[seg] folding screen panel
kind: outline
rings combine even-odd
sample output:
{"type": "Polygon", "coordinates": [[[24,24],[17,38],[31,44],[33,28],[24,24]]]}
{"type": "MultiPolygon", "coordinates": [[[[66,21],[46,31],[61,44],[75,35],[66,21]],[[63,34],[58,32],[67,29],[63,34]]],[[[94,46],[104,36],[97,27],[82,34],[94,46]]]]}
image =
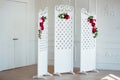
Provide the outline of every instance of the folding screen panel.
{"type": "Polygon", "coordinates": [[[39,13],[38,22],[38,75],[33,77],[34,78],[45,78],[42,76],[46,75],[50,75],[52,74],[48,73],[48,8],[44,8],[46,9],[42,11],[42,9],[39,13]]]}
{"type": "Polygon", "coordinates": [[[57,74],[68,72],[74,73],[73,72],[73,49],[74,43],[73,45],[74,41],[74,10],[72,6],[66,5],[56,5],[55,8],[55,46],[54,53],[55,51],[54,56],[54,73],[57,74]],[[67,17],[64,16],[67,15],[67,17]]]}
{"type": "Polygon", "coordinates": [[[80,58],[80,72],[84,72],[94,70],[96,70],[96,40],[97,39],[93,38],[92,30],[92,26],[91,25],[87,20],[90,15],[89,14],[85,9],[82,9],[81,12],[81,37],[80,35],[81,39],[80,37],[81,41],[80,45],[81,43],[80,47],[81,45],[80,51],[81,49],[80,58]]]}

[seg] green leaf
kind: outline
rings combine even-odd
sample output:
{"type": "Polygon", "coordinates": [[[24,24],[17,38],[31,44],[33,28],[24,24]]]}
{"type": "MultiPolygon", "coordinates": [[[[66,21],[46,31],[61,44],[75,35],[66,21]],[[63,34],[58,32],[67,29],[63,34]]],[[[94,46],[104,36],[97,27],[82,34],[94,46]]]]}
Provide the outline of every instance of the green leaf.
{"type": "Polygon", "coordinates": [[[89,19],[93,19],[93,16],[89,16],[88,19],[89,21],[89,19]]]}
{"type": "Polygon", "coordinates": [[[41,37],[38,33],[38,38],[41,39],[41,37]]]}
{"type": "Polygon", "coordinates": [[[98,33],[96,32],[93,37],[94,38],[96,38],[98,35],[98,33]]]}

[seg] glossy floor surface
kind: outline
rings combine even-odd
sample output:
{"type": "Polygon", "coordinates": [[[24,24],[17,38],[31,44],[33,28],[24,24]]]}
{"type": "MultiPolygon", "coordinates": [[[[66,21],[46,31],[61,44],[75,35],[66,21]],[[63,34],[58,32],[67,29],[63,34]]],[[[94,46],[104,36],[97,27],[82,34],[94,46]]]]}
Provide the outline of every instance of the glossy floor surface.
{"type": "MultiPolygon", "coordinates": [[[[30,65],[32,66],[28,66],[14,69],[3,71],[0,72],[0,80],[100,80],[104,77],[110,74],[117,75],[115,76],[120,77],[120,71],[110,71],[106,70],[102,71],[102,69],[99,73],[93,72],[88,72],[88,73],[87,75],[83,74],[74,74],[76,75],[68,74],[62,74],[62,76],[57,76],[55,75],[51,77],[50,76],[46,76],[46,79],[33,79],[32,77],[37,74],[37,65],[30,65]]],[[[49,72],[52,73],[53,73],[53,66],[49,66],[49,72]]],[[[76,68],[74,69],[75,73],[76,73],[80,70],[76,68]]],[[[116,80],[118,79],[113,79],[116,80]]]]}

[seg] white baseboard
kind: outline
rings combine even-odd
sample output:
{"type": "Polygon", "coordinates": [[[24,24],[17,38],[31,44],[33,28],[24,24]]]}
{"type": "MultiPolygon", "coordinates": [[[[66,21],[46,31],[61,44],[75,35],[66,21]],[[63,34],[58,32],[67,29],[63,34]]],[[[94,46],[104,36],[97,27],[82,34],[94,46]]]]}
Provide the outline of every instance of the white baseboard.
{"type": "Polygon", "coordinates": [[[120,63],[97,63],[97,69],[108,70],[120,70],[120,63]]]}

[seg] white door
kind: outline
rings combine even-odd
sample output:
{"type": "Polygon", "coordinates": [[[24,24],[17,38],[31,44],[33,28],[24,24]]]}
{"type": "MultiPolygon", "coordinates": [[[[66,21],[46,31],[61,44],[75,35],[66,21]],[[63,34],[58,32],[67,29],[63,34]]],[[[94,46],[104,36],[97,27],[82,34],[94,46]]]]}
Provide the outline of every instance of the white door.
{"type": "Polygon", "coordinates": [[[25,2],[20,2],[23,0],[4,0],[3,4],[0,4],[0,70],[10,69],[11,68],[25,66],[27,64],[27,60],[29,56],[28,53],[29,48],[28,41],[29,43],[28,38],[29,38],[28,36],[29,34],[28,27],[29,29],[28,24],[27,16],[28,12],[28,2],[25,0],[23,1],[25,2]]]}
{"type": "Polygon", "coordinates": [[[13,24],[14,28],[13,30],[14,34],[13,40],[14,44],[14,53],[15,59],[14,57],[15,61],[15,67],[25,66],[26,65],[27,57],[27,40],[28,38],[27,33],[28,35],[27,26],[27,10],[26,12],[27,8],[27,4],[26,3],[14,2],[13,3],[12,1],[8,3],[11,4],[12,11],[11,11],[13,15],[14,26],[13,24]]]}
{"type": "Polygon", "coordinates": [[[13,27],[13,23],[14,25],[13,18],[13,13],[11,12],[12,8],[6,3],[3,4],[5,5],[1,4],[0,9],[0,70],[4,70],[7,69],[15,67],[14,66],[14,43],[12,39],[13,36],[14,38],[13,27]]]}

